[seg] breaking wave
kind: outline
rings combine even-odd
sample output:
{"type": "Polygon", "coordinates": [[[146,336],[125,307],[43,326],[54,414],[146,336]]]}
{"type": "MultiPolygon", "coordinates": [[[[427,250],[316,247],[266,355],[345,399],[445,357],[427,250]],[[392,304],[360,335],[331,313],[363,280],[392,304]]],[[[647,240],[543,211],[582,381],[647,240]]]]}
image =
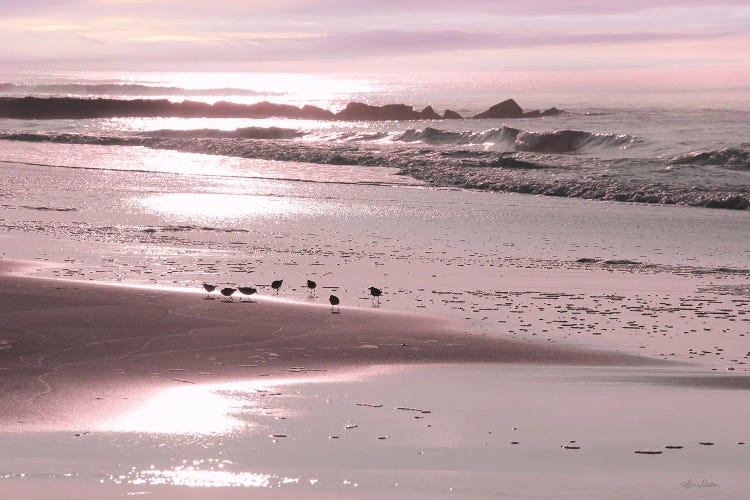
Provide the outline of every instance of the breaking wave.
{"type": "Polygon", "coordinates": [[[546,153],[571,153],[586,149],[607,149],[611,148],[624,149],[641,141],[635,137],[623,134],[608,134],[594,133],[576,130],[557,130],[549,132],[531,132],[521,131],[516,138],[515,147],[518,151],[526,151],[546,153]]]}
{"type": "Polygon", "coordinates": [[[503,127],[489,130],[482,132],[457,132],[447,131],[429,127],[424,129],[410,129],[395,137],[393,141],[406,142],[420,142],[433,145],[474,145],[490,143],[497,144],[504,144],[511,147],[521,131],[517,129],[503,126],[503,127]]]}
{"type": "Polygon", "coordinates": [[[572,131],[533,133],[505,127],[484,132],[449,132],[436,129],[408,130],[385,140],[375,140],[380,134],[369,134],[369,140],[353,134],[351,141],[339,138],[294,140],[303,133],[293,129],[253,127],[231,131],[207,129],[181,131],[165,130],[116,137],[78,134],[0,133],[0,139],[22,141],[93,145],[138,146],[186,152],[258,159],[332,165],[395,167],[402,174],[438,186],[615,201],[681,205],[744,210],[750,208],[750,179],[746,170],[748,149],[738,148],[693,152],[673,159],[653,158],[630,158],[606,159],[558,153],[572,148],[623,147],[638,140],[633,137],[572,131]],[[513,149],[504,152],[471,146],[486,138],[507,140],[515,135],[513,149]],[[706,175],[716,164],[725,169],[722,176],[706,175]],[[432,147],[418,147],[408,142],[431,142],[432,147]],[[688,168],[671,168],[676,164],[683,164],[688,168]]]}
{"type": "Polygon", "coordinates": [[[750,170],[750,150],[743,148],[731,147],[714,150],[700,150],[681,155],[673,159],[671,163],[679,165],[689,165],[718,166],[733,169],[746,170],[750,170]]]}
{"type": "Polygon", "coordinates": [[[560,154],[571,153],[594,148],[616,148],[623,149],[639,142],[638,138],[628,135],[602,134],[576,130],[559,130],[544,132],[530,132],[505,126],[481,132],[453,132],[432,128],[418,129],[410,129],[394,138],[395,141],[406,142],[420,142],[433,145],[469,145],[490,144],[504,146],[510,150],[541,153],[555,153],[560,154]]]}

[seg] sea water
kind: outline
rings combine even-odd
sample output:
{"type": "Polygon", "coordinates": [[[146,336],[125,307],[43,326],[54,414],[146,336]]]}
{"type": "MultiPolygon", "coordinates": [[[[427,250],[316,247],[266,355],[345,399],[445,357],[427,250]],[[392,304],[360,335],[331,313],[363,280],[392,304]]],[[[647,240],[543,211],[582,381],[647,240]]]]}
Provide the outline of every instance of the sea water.
{"type": "Polygon", "coordinates": [[[740,89],[670,91],[641,89],[592,90],[558,87],[539,88],[520,81],[493,79],[491,75],[395,75],[389,77],[362,75],[54,73],[3,74],[0,96],[63,96],[80,98],[157,99],[247,103],[266,101],[300,106],[310,104],[337,111],[352,101],[372,104],[405,103],[419,109],[431,105],[440,113],[449,108],[467,118],[459,120],[351,122],[282,119],[138,118],[114,118],[81,120],[0,120],[0,139],[7,143],[2,150],[27,149],[30,143],[46,143],[140,147],[307,165],[308,178],[320,171],[319,180],[338,181],[336,169],[319,169],[315,166],[379,167],[384,178],[396,173],[434,185],[568,197],[738,209],[748,209],[750,197],[750,90],[740,89]],[[558,107],[567,112],[554,117],[514,119],[473,119],[469,118],[506,98],[515,98],[525,110],[558,107]]]}

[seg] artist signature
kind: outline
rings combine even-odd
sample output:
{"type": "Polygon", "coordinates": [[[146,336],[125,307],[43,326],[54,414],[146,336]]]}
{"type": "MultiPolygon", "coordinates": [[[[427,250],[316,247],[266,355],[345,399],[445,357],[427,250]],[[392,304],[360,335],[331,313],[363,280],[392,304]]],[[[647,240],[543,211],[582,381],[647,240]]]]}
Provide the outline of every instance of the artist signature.
{"type": "Polygon", "coordinates": [[[695,481],[691,479],[680,484],[684,488],[715,488],[719,487],[719,484],[709,480],[703,479],[699,481],[695,481]]]}

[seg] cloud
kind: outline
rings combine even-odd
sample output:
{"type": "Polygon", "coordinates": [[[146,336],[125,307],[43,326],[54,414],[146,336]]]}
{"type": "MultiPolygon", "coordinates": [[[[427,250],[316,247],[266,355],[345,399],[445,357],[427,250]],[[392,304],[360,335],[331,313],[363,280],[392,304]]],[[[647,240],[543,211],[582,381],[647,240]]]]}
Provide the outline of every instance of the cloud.
{"type": "Polygon", "coordinates": [[[550,47],[563,47],[572,64],[594,46],[642,46],[646,44],[684,44],[704,40],[720,40],[750,34],[750,1],[728,0],[631,0],[627,2],[584,0],[559,1],[555,0],[409,0],[273,0],[159,0],[0,0],[0,65],[3,60],[52,61],[93,64],[158,64],[201,63],[261,65],[294,63],[353,62],[400,60],[403,65],[413,55],[454,61],[453,54],[470,51],[480,58],[492,51],[537,51],[541,59],[552,59],[550,47]]]}
{"type": "Polygon", "coordinates": [[[484,13],[496,15],[527,16],[567,15],[571,16],[595,14],[610,14],[689,7],[730,6],[750,6],[749,0],[662,0],[658,2],[647,0],[612,1],[602,0],[527,0],[523,1],[513,0],[466,0],[459,2],[452,0],[379,0],[375,2],[368,0],[309,0],[303,7],[296,6],[298,13],[323,15],[372,14],[387,15],[402,12],[420,12],[427,15],[439,12],[473,13],[478,15],[484,13]]]}
{"type": "Polygon", "coordinates": [[[449,50],[482,49],[501,49],[563,45],[616,44],[623,43],[635,44],[658,41],[693,40],[721,37],[725,34],[651,33],[602,33],[568,34],[552,33],[540,34],[498,33],[477,33],[455,30],[420,32],[390,30],[356,33],[338,34],[329,36],[321,40],[314,51],[327,52],[333,50],[340,54],[355,55],[382,55],[424,52],[439,52],[449,50]]]}
{"type": "MultiPolygon", "coordinates": [[[[456,31],[411,32],[389,30],[311,37],[277,37],[263,36],[255,39],[252,35],[233,34],[219,40],[198,34],[196,38],[201,43],[189,38],[165,34],[157,39],[132,39],[126,47],[109,44],[103,48],[109,60],[154,64],[160,62],[176,64],[187,63],[222,65],[262,66],[266,63],[289,63],[295,68],[323,63],[348,65],[376,58],[400,58],[429,55],[439,58],[455,52],[479,51],[546,50],[541,48],[568,46],[579,51],[592,46],[648,44],[715,39],[720,39],[722,34],[706,35],[643,33],[625,33],[621,34],[597,33],[574,35],[530,35],[479,33],[456,31]]],[[[92,48],[88,47],[86,52],[90,57],[92,48]]]]}

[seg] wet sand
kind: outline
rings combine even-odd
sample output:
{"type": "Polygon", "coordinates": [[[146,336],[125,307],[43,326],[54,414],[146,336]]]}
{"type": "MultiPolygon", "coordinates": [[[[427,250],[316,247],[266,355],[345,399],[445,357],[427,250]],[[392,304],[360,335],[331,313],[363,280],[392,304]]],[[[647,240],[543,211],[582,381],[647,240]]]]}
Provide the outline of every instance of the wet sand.
{"type": "Polygon", "coordinates": [[[0,284],[0,320],[4,326],[0,354],[3,385],[0,419],[5,428],[38,429],[80,419],[83,403],[87,417],[100,411],[110,412],[123,405],[122,399],[113,403],[108,395],[115,391],[132,401],[132,386],[143,395],[149,388],[294,374],[307,371],[336,370],[386,364],[443,363],[525,363],[567,365],[655,365],[660,361],[624,354],[505,339],[470,333],[456,321],[384,310],[345,307],[335,314],[329,306],[305,304],[271,297],[220,299],[216,292],[210,296],[197,289],[175,290],[111,285],[27,277],[19,273],[25,269],[23,263],[2,262],[0,284]]]}
{"type": "Polygon", "coordinates": [[[47,498],[52,490],[69,498],[123,498],[138,494],[161,498],[236,498],[246,495],[261,498],[486,498],[496,497],[557,499],[598,498],[633,499],[742,498],[750,484],[744,471],[750,451],[743,423],[750,406],[732,391],[628,383],[628,375],[657,374],[665,368],[625,367],[564,367],[548,365],[457,364],[377,367],[347,379],[308,374],[297,379],[173,387],[158,391],[136,411],[124,413],[106,428],[61,432],[0,433],[3,491],[31,498],[47,498]],[[185,423],[198,431],[207,424],[213,432],[184,432],[185,423]]]}
{"type": "MultiPolygon", "coordinates": [[[[160,498],[231,498],[249,493],[262,498],[345,498],[349,497],[480,498],[504,494],[517,498],[643,498],[735,498],[749,486],[739,470],[749,457],[742,422],[750,408],[738,396],[749,386],[741,373],[711,372],[706,365],[580,347],[566,343],[476,334],[462,321],[375,308],[344,307],[335,315],[329,306],[267,296],[226,302],[197,288],[160,288],[29,277],[39,263],[3,261],[0,268],[0,320],[4,326],[0,354],[2,377],[0,478],[5,493],[19,497],[46,498],[54,492],[69,498],[120,498],[142,494],[160,498]]],[[[545,301],[562,301],[536,320],[553,321],[554,316],[580,303],[575,294],[554,297],[539,290],[545,301]]],[[[679,297],[685,285],[668,284],[662,292],[679,297]]],[[[587,293],[596,294],[596,280],[589,274],[587,293]]],[[[519,294],[517,300],[534,304],[534,294],[519,294]]],[[[637,328],[632,334],[645,338],[650,334],[637,328]]],[[[572,285],[580,293],[583,281],[572,285]]]]}

